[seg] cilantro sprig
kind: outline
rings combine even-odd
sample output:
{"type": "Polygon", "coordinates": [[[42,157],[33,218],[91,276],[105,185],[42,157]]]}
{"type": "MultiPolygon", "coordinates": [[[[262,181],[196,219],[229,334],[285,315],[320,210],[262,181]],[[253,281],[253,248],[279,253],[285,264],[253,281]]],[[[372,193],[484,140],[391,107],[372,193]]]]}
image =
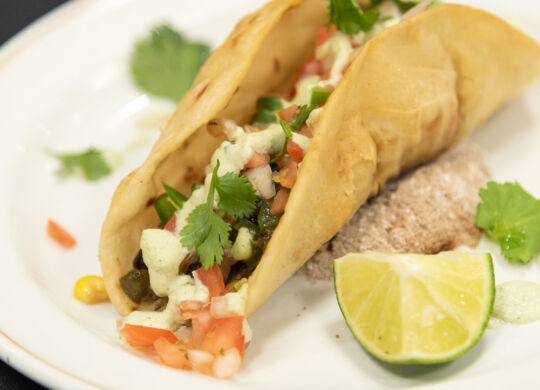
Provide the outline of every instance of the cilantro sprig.
{"type": "Polygon", "coordinates": [[[502,255],[508,259],[516,261],[529,262],[540,248],[540,200],[532,196],[517,183],[504,183],[488,182],[486,188],[480,189],[480,197],[483,201],[477,206],[476,225],[483,229],[488,237],[499,242],[502,255]]]}
{"type": "Polygon", "coordinates": [[[212,178],[206,202],[196,207],[187,218],[187,224],[181,231],[181,243],[187,248],[196,248],[202,265],[208,270],[214,263],[221,264],[225,248],[229,248],[233,245],[229,239],[230,224],[214,211],[214,205],[215,191],[219,196],[217,207],[223,214],[236,218],[241,218],[249,216],[255,211],[258,198],[253,187],[245,177],[229,172],[222,176],[217,175],[220,164],[219,159],[212,173],[212,178]]]}
{"type": "Polygon", "coordinates": [[[336,25],[337,29],[342,32],[349,35],[354,35],[362,31],[369,31],[377,20],[379,16],[379,11],[375,8],[371,8],[365,11],[362,10],[356,0],[330,0],[329,4],[328,25],[332,24],[336,25]]]}
{"type": "Polygon", "coordinates": [[[199,69],[210,53],[210,47],[204,43],[187,41],[183,36],[168,25],[164,24],[152,29],[150,36],[137,42],[131,57],[130,67],[133,78],[138,86],[151,95],[163,97],[178,101],[190,87],[199,69]]]}
{"type": "Polygon", "coordinates": [[[112,171],[110,164],[107,161],[102,151],[92,148],[80,153],[74,153],[60,154],[49,152],[52,155],[58,159],[62,164],[60,171],[61,174],[69,174],[78,175],[89,181],[96,181],[109,175],[112,171]]]}
{"type": "Polygon", "coordinates": [[[270,165],[271,164],[275,162],[282,156],[286,153],[288,140],[290,138],[292,138],[293,134],[291,126],[281,117],[279,119],[281,127],[285,135],[285,139],[284,144],[281,151],[270,161],[270,165]]]}

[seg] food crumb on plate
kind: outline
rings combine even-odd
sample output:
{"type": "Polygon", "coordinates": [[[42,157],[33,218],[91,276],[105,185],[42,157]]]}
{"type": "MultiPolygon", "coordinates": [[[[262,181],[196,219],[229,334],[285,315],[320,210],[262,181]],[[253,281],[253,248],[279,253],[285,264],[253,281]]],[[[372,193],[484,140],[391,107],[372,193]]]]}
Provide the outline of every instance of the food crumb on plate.
{"type": "Polygon", "coordinates": [[[333,279],[332,260],[351,252],[378,251],[431,254],[465,245],[475,247],[480,240],[481,232],[475,225],[476,208],[479,201],[479,190],[490,178],[490,174],[484,163],[483,154],[479,147],[469,142],[465,142],[443,154],[432,162],[390,183],[382,193],[365,204],[329,242],[324,245],[298,272],[311,279],[328,280],[333,279]]]}

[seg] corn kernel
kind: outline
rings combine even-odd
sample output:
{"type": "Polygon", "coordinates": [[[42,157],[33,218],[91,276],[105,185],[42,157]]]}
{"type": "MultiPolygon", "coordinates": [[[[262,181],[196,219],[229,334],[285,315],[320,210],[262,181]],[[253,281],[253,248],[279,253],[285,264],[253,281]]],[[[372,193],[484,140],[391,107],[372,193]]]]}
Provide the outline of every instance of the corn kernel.
{"type": "Polygon", "coordinates": [[[104,282],[102,277],[94,275],[89,275],[80,278],[76,283],[74,287],[74,297],[82,302],[90,305],[105,302],[109,300],[107,293],[104,286],[104,282]]]}

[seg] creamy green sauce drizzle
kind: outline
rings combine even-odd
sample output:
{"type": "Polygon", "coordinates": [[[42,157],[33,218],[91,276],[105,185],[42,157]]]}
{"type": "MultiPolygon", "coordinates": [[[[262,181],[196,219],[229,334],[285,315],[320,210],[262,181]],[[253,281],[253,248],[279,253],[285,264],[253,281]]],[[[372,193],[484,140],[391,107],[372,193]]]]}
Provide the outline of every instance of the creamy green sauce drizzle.
{"type": "Polygon", "coordinates": [[[504,324],[524,324],[534,322],[540,320],[540,284],[534,282],[521,280],[507,282],[500,284],[496,287],[496,295],[492,315],[488,324],[488,328],[495,328],[504,324]]]}

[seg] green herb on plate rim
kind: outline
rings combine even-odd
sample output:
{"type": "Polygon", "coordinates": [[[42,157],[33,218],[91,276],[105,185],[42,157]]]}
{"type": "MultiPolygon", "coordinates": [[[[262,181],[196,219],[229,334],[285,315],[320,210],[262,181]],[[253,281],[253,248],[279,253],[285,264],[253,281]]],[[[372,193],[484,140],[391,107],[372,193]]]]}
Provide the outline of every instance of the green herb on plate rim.
{"type": "Polygon", "coordinates": [[[150,95],[168,98],[175,101],[179,101],[192,84],[200,68],[210,53],[209,45],[199,42],[192,42],[186,39],[169,25],[164,24],[154,27],[149,36],[137,42],[131,57],[130,65],[131,73],[136,84],[150,95]]]}

